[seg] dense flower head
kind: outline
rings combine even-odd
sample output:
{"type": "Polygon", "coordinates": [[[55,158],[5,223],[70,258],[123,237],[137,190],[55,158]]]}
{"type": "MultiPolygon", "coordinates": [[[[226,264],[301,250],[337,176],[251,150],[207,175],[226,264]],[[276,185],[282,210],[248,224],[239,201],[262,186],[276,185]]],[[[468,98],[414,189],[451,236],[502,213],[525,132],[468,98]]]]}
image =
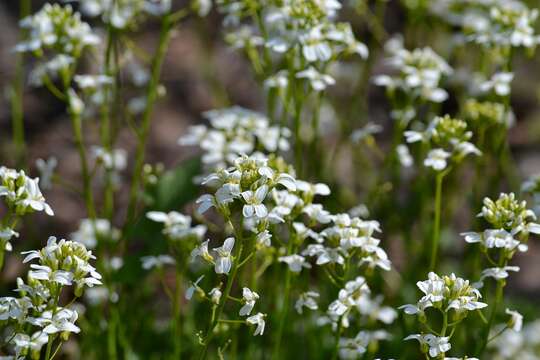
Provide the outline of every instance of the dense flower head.
{"type": "Polygon", "coordinates": [[[433,358],[438,358],[442,354],[443,354],[451,349],[451,345],[449,342],[449,337],[442,337],[431,334],[414,334],[406,337],[404,340],[415,340],[419,341],[422,353],[429,353],[429,356],[433,358]]]}
{"type": "Polygon", "coordinates": [[[200,225],[192,226],[192,221],[191,217],[175,211],[168,212],[168,213],[156,211],[151,211],[146,214],[147,219],[164,224],[163,234],[172,240],[182,240],[193,239],[201,241],[207,231],[207,227],[204,225],[200,225]]]}
{"type": "Polygon", "coordinates": [[[466,156],[470,154],[480,156],[481,152],[475,145],[468,141],[472,136],[472,132],[468,130],[466,121],[452,118],[447,115],[443,117],[435,117],[426,129],[422,131],[409,130],[404,132],[407,143],[423,142],[428,144],[431,148],[424,161],[424,165],[432,168],[437,171],[441,171],[447,168],[449,162],[458,163],[466,156]]]}
{"type": "Polygon", "coordinates": [[[484,101],[479,101],[475,99],[468,99],[466,102],[464,107],[465,117],[477,126],[487,126],[495,124],[502,124],[508,127],[512,124],[512,117],[506,111],[504,104],[496,102],[484,101]]]}
{"type": "Polygon", "coordinates": [[[39,187],[39,178],[32,179],[26,175],[24,171],[18,171],[2,166],[0,169],[0,198],[3,198],[9,208],[17,214],[22,215],[36,211],[44,211],[49,215],[54,215],[50,206],[46,203],[39,187]]]}
{"type": "Polygon", "coordinates": [[[33,52],[41,56],[44,52],[51,51],[76,58],[80,56],[83,49],[88,46],[93,46],[98,44],[100,40],[92,31],[89,25],[81,20],[79,13],[73,11],[71,6],[61,6],[57,4],[52,5],[47,3],[42,9],[35,14],[21,20],[20,26],[29,30],[29,39],[17,45],[16,50],[26,52],[28,51],[33,52]]]}
{"type": "Polygon", "coordinates": [[[317,247],[308,247],[305,253],[310,256],[317,256],[317,263],[322,265],[331,262],[343,263],[344,257],[353,252],[360,259],[358,264],[367,264],[369,268],[379,267],[384,270],[390,270],[391,264],[385,251],[380,246],[380,240],[372,236],[377,232],[381,232],[380,225],[377,221],[371,220],[364,220],[357,217],[350,217],[347,213],[330,216],[333,226],[325,228],[320,234],[324,244],[317,247]]]}
{"type": "Polygon", "coordinates": [[[534,29],[538,14],[537,9],[529,9],[522,1],[514,0],[437,0],[430,3],[430,10],[436,15],[453,25],[461,27],[467,41],[473,42],[488,47],[517,47],[534,48],[540,40],[534,29]]]}
{"type": "Polygon", "coordinates": [[[187,134],[179,139],[179,145],[198,145],[205,152],[202,159],[208,170],[214,170],[230,166],[239,155],[246,154],[250,155],[257,150],[272,153],[280,150],[285,151],[289,149],[289,143],[287,139],[290,135],[290,131],[286,128],[282,128],[275,126],[270,126],[268,119],[265,115],[236,106],[231,108],[207,111],[202,115],[210,122],[211,128],[203,125],[192,126],[187,134]]]}
{"type": "Polygon", "coordinates": [[[452,68],[448,65],[444,59],[437,54],[430,48],[415,49],[410,51],[403,47],[402,39],[394,38],[389,41],[385,47],[390,56],[387,60],[388,64],[395,73],[394,75],[380,75],[374,78],[375,84],[386,88],[391,93],[397,90],[401,91],[413,100],[417,99],[421,99],[437,103],[445,101],[448,96],[447,92],[440,87],[441,80],[452,73],[452,68]]]}
{"type": "Polygon", "coordinates": [[[242,210],[243,216],[247,219],[254,219],[258,221],[262,221],[268,218],[269,213],[265,204],[265,201],[271,190],[279,185],[290,190],[296,190],[295,178],[287,173],[281,172],[277,169],[279,165],[262,156],[249,156],[245,155],[235,159],[233,167],[210,174],[204,179],[203,184],[216,188],[218,190],[212,195],[210,194],[204,195],[197,200],[199,207],[199,212],[203,213],[211,207],[216,207],[221,211],[227,212],[229,207],[237,201],[242,205],[242,210]]]}
{"type": "Polygon", "coordinates": [[[478,216],[481,217],[495,229],[503,229],[514,235],[520,233],[540,233],[540,225],[534,222],[536,217],[533,211],[527,208],[527,202],[523,200],[519,202],[514,193],[501,193],[496,201],[486,197],[484,200],[482,209],[478,216]]]}
{"type": "Polygon", "coordinates": [[[468,280],[465,280],[452,274],[449,276],[440,276],[433,272],[429,272],[427,280],[418,282],[417,286],[425,295],[414,305],[407,304],[400,307],[406,314],[423,314],[426,309],[433,307],[448,313],[452,308],[459,316],[466,317],[466,312],[486,307],[487,304],[480,302],[481,295],[479,291],[470,284],[468,280]]]}
{"type": "Polygon", "coordinates": [[[165,14],[171,7],[171,0],[86,0],[80,2],[80,10],[85,16],[92,17],[100,16],[104,22],[118,29],[125,29],[136,24],[139,19],[145,14],[149,14],[157,16],[165,14]]]}
{"type": "Polygon", "coordinates": [[[489,17],[484,18],[487,23],[482,29],[477,27],[470,29],[471,33],[469,37],[474,42],[488,46],[517,47],[534,48],[540,41],[540,36],[535,34],[534,25],[538,17],[538,9],[530,10],[523,3],[513,2],[500,2],[497,6],[491,7],[489,11],[489,17]]]}
{"type": "Polygon", "coordinates": [[[101,276],[89,262],[91,260],[96,258],[90,250],[89,252],[83,244],[63,239],[59,241],[54,237],[50,237],[45,247],[40,251],[35,250],[23,252],[26,256],[23,262],[26,263],[36,259],[38,260],[38,264],[32,264],[29,276],[34,279],[58,284],[68,286],[74,283],[76,284],[75,293],[81,295],[85,286],[90,287],[101,284],[101,276]]]}
{"type": "Polygon", "coordinates": [[[100,241],[117,241],[120,236],[120,231],[112,226],[108,219],[82,219],[80,222],[79,229],[71,235],[73,241],[81,243],[88,249],[94,249],[100,241]]]}
{"type": "Polygon", "coordinates": [[[14,290],[20,297],[0,297],[0,320],[3,326],[13,327],[13,333],[7,342],[13,345],[16,358],[24,358],[29,355],[33,358],[39,358],[39,352],[46,343],[53,340],[58,335],[62,341],[66,341],[71,333],[79,333],[80,329],[76,324],[79,314],[75,309],[69,306],[61,306],[59,302],[63,287],[75,284],[74,294],[76,298],[81,296],[85,288],[101,284],[101,276],[88,262],[96,258],[82,244],[64,240],[57,241],[55,237],[50,237],[45,248],[38,250],[23,252],[26,256],[23,263],[38,259],[38,263],[31,264],[26,283],[22,278],[17,278],[17,288],[14,290]]]}

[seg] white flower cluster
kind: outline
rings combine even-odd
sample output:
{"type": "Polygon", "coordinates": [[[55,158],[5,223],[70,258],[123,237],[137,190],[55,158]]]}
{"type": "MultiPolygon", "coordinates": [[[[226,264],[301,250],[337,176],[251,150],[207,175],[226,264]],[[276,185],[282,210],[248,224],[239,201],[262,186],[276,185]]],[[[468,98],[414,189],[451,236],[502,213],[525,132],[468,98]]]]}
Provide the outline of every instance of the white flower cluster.
{"type": "MultiPolygon", "coordinates": [[[[360,276],[355,279],[346,283],[344,288],[339,291],[338,298],[328,305],[327,315],[319,319],[320,324],[330,323],[335,331],[339,327],[346,329],[350,327],[351,322],[356,323],[361,323],[364,319],[371,323],[379,321],[385,324],[389,324],[393,322],[397,316],[396,311],[392,308],[381,305],[382,299],[381,297],[372,298],[370,290],[364,277],[360,276]]],[[[357,358],[367,351],[368,346],[373,346],[381,340],[386,340],[391,338],[390,334],[383,330],[374,330],[366,331],[362,330],[353,338],[341,337],[339,341],[339,350],[341,358],[350,359],[357,358]]]]}
{"type": "Polygon", "coordinates": [[[120,231],[112,226],[111,225],[108,219],[82,219],[80,222],[79,229],[71,235],[72,240],[82,244],[88,249],[94,249],[99,243],[104,241],[115,242],[120,238],[120,231]]]}
{"type": "Polygon", "coordinates": [[[208,111],[203,114],[205,118],[209,120],[211,127],[200,125],[190,127],[188,134],[179,139],[179,145],[194,145],[199,146],[205,151],[202,160],[208,170],[213,171],[231,166],[235,159],[242,154],[250,155],[256,151],[262,151],[268,153],[272,153],[280,150],[285,151],[289,149],[289,143],[287,139],[290,135],[290,129],[270,126],[267,117],[259,113],[236,106],[231,108],[208,111]]]}
{"type": "Polygon", "coordinates": [[[55,215],[50,206],[46,203],[45,199],[40,190],[39,185],[39,178],[32,179],[26,175],[24,171],[19,171],[2,166],[0,169],[0,198],[3,198],[8,208],[14,213],[18,215],[22,215],[36,211],[44,211],[49,215],[55,215]]]}
{"type": "Polygon", "coordinates": [[[200,242],[208,229],[205,225],[199,225],[193,226],[191,225],[192,221],[191,217],[175,211],[168,212],[168,213],[156,211],[151,211],[146,214],[147,219],[164,224],[163,233],[166,237],[174,241],[188,239],[194,239],[200,242]]]}
{"type": "MultiPolygon", "coordinates": [[[[316,238],[318,243],[308,245],[301,255],[315,257],[317,265],[335,264],[344,266],[345,260],[354,256],[359,259],[358,265],[366,264],[370,268],[378,267],[387,271],[391,269],[391,263],[386,253],[380,246],[380,240],[372,236],[377,232],[381,232],[380,225],[377,221],[371,220],[364,220],[357,217],[350,217],[347,213],[332,215],[328,218],[334,225],[322,230],[316,238]]],[[[308,211],[317,205],[312,205],[308,207],[308,211]]]]}
{"type": "Polygon", "coordinates": [[[530,10],[521,2],[501,2],[496,6],[489,8],[489,15],[483,18],[484,23],[483,26],[466,26],[473,21],[465,24],[467,30],[471,31],[469,39],[477,43],[492,47],[517,47],[534,48],[540,41],[540,36],[535,34],[535,23],[538,17],[538,9],[530,10]]]}
{"type": "MultiPolygon", "coordinates": [[[[156,16],[160,16],[168,12],[171,7],[171,0],[83,0],[85,1],[75,0],[80,2],[80,10],[85,16],[92,17],[101,16],[103,22],[112,26],[117,29],[126,29],[135,24],[145,13],[156,16]]],[[[74,1],[72,0],[63,0],[66,1],[74,1]]]]}
{"type": "Polygon", "coordinates": [[[540,224],[535,222],[536,216],[532,210],[528,209],[526,201],[518,201],[513,193],[507,194],[501,193],[498,199],[494,201],[488,198],[484,198],[484,205],[478,216],[482,218],[489,224],[489,228],[481,232],[466,232],[461,234],[467,243],[479,243],[488,260],[492,267],[488,268],[483,271],[479,287],[484,279],[490,277],[500,281],[508,277],[508,271],[518,272],[520,267],[510,266],[505,266],[512,258],[517,251],[524,252],[528,250],[527,242],[530,233],[536,234],[540,234],[540,224]],[[498,258],[498,262],[493,260],[495,254],[498,258]]]}
{"type": "Polygon", "coordinates": [[[39,178],[31,178],[26,175],[24,171],[20,171],[2,166],[0,166],[0,198],[5,204],[7,212],[0,220],[0,252],[2,259],[0,262],[0,268],[2,268],[4,252],[12,250],[11,239],[19,236],[15,229],[19,217],[38,211],[42,211],[51,216],[55,214],[42,194],[39,185],[39,178]]]}
{"type": "Polygon", "coordinates": [[[376,85],[385,87],[392,98],[397,91],[408,99],[408,107],[404,109],[395,109],[402,115],[407,114],[405,121],[414,117],[414,110],[411,106],[418,101],[425,101],[439,103],[445,101],[448,97],[448,93],[441,87],[441,82],[444,77],[452,74],[452,68],[448,65],[444,59],[437,54],[430,48],[415,49],[410,51],[403,47],[403,42],[401,38],[394,38],[389,40],[385,47],[390,57],[385,61],[396,74],[390,75],[380,75],[373,78],[376,85]]]}
{"type": "Polygon", "coordinates": [[[506,109],[504,104],[498,102],[484,101],[479,101],[475,99],[469,99],[465,104],[464,110],[465,118],[477,127],[496,125],[503,125],[509,128],[514,124],[515,120],[513,112],[506,109]]]}
{"type": "Polygon", "coordinates": [[[412,131],[414,130],[404,131],[407,143],[422,142],[430,144],[430,149],[424,162],[425,166],[430,167],[437,171],[441,171],[446,169],[450,160],[454,163],[459,163],[466,156],[470,154],[479,156],[481,153],[479,149],[469,141],[472,136],[472,132],[467,130],[467,123],[461,120],[452,118],[447,115],[443,117],[435,117],[429,125],[424,131],[412,131]]]}
{"type": "Polygon", "coordinates": [[[490,47],[517,47],[534,48],[540,41],[540,36],[535,34],[535,23],[538,17],[537,9],[532,10],[528,9],[524,2],[517,0],[435,0],[430,3],[430,10],[435,14],[453,25],[462,27],[467,40],[490,47]]]}
{"type": "MultiPolygon", "coordinates": [[[[329,64],[347,55],[357,54],[364,59],[368,56],[368,50],[366,46],[355,38],[350,24],[335,21],[337,13],[343,6],[336,0],[278,1],[273,1],[269,4],[260,3],[255,5],[250,0],[232,1],[223,0],[218,2],[221,10],[225,15],[225,25],[237,25],[246,17],[252,14],[254,5],[260,12],[260,22],[258,31],[245,24],[226,38],[237,48],[245,48],[248,53],[254,49],[261,46],[269,50],[279,58],[292,54],[295,58],[294,62],[289,64],[292,75],[283,69],[279,69],[265,84],[269,87],[287,87],[290,79],[306,79],[313,90],[320,92],[336,82],[325,70],[329,64]]],[[[281,62],[275,61],[276,65],[281,62]]]]}
{"type": "Polygon", "coordinates": [[[21,20],[20,26],[28,31],[28,38],[17,45],[14,50],[21,52],[30,52],[43,61],[34,70],[31,76],[32,83],[41,84],[45,75],[54,76],[69,73],[76,60],[82,55],[83,50],[87,47],[95,46],[100,43],[100,38],[94,33],[89,25],[81,20],[79,13],[73,11],[71,5],[63,6],[56,4],[52,5],[47,3],[36,13],[21,20]]]}
{"type": "Polygon", "coordinates": [[[451,349],[450,339],[454,329],[463,319],[467,317],[469,311],[473,311],[487,307],[487,304],[479,301],[481,297],[479,290],[470,285],[468,280],[457,277],[453,274],[441,277],[435,273],[429,272],[427,280],[417,282],[417,287],[421,290],[424,295],[416,304],[408,304],[400,307],[406,314],[417,315],[420,322],[426,326],[430,333],[415,334],[407,336],[404,340],[409,340],[413,339],[419,341],[421,350],[424,354],[428,353],[430,357],[434,358],[439,357],[451,349]],[[431,308],[438,310],[443,316],[443,322],[442,329],[433,335],[434,330],[430,323],[430,319],[431,315],[426,310],[431,308]],[[451,323],[447,322],[449,318],[453,319],[451,323]]]}
{"type": "Polygon", "coordinates": [[[25,358],[28,354],[33,358],[39,358],[39,354],[43,345],[58,338],[62,341],[66,341],[71,333],[77,333],[81,331],[75,324],[79,313],[68,307],[63,307],[58,304],[63,287],[74,285],[74,292],[76,297],[80,297],[85,288],[101,284],[101,276],[89,262],[94,256],[82,244],[64,240],[57,241],[56,237],[50,237],[45,247],[40,250],[23,252],[26,256],[23,262],[27,263],[37,259],[39,263],[31,265],[26,284],[20,277],[17,281],[18,285],[16,290],[19,294],[19,298],[9,297],[0,298],[0,321],[7,330],[7,339],[14,347],[16,358],[25,358]]]}

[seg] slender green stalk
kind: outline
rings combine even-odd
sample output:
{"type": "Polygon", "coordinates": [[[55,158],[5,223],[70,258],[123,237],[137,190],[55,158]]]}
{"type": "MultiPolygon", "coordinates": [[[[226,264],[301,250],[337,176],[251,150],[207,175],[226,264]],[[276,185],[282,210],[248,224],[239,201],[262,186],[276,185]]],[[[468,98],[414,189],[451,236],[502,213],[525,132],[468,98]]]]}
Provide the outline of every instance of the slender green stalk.
{"type": "Polygon", "coordinates": [[[231,290],[235,279],[237,275],[239,262],[243,251],[243,246],[242,239],[237,239],[240,245],[236,248],[238,252],[235,254],[231,272],[227,279],[225,290],[222,296],[219,304],[216,309],[215,313],[213,314],[213,318],[204,338],[204,344],[198,359],[205,359],[208,351],[208,346],[214,335],[214,330],[219,321],[225,304],[230,295],[231,290]]]}
{"type": "Polygon", "coordinates": [[[342,318],[341,316],[338,320],[338,327],[335,333],[335,340],[333,352],[332,356],[332,360],[336,360],[338,358],[339,350],[339,346],[342,329],[342,318]]]}
{"type": "MultiPolygon", "coordinates": [[[[482,355],[484,352],[487,345],[489,341],[490,336],[490,332],[493,325],[498,307],[502,300],[503,296],[503,292],[505,284],[505,280],[500,278],[497,282],[495,293],[495,297],[493,303],[490,307],[491,311],[489,319],[484,331],[483,338],[480,346],[477,355],[482,355]]],[[[502,267],[506,266],[507,262],[503,260],[505,258],[501,258],[502,260],[498,262],[502,267]]]]}
{"type": "Polygon", "coordinates": [[[295,103],[294,124],[293,122],[294,128],[295,154],[295,166],[296,170],[301,177],[303,173],[302,170],[302,150],[303,146],[300,134],[301,124],[301,119],[303,104],[303,96],[297,93],[299,92],[297,91],[294,92],[295,99],[295,103]]]}
{"type": "Polygon", "coordinates": [[[429,266],[430,271],[435,271],[437,263],[438,250],[439,246],[440,236],[440,225],[441,209],[442,187],[444,177],[447,173],[448,169],[444,170],[444,171],[437,173],[436,178],[435,201],[435,210],[433,227],[432,244],[431,249],[430,268],[429,266]]]}
{"type": "MultiPolygon", "coordinates": [[[[24,74],[24,53],[18,53],[16,57],[15,72],[15,77],[12,85],[11,98],[12,135],[13,141],[15,145],[15,157],[17,167],[23,167],[25,155],[25,141],[24,118],[23,106],[24,88],[24,83],[25,79],[24,74]]],[[[20,0],[20,20],[26,17],[30,14],[31,4],[30,0],[20,0]]],[[[27,34],[27,29],[21,29],[21,38],[26,38],[27,34]]]]}
{"type": "Polygon", "coordinates": [[[76,144],[79,154],[81,165],[81,172],[83,180],[83,194],[89,218],[94,220],[96,216],[92,191],[91,182],[91,177],[89,173],[88,163],[87,159],[85,146],[83,141],[82,132],[82,127],[80,115],[72,112],[70,115],[71,120],[76,144]]]}
{"type": "Polygon", "coordinates": [[[115,313],[111,310],[111,318],[108,325],[107,330],[107,344],[108,358],[112,360],[117,359],[117,345],[116,347],[117,339],[116,333],[117,331],[117,317],[115,313]]]}
{"type": "MultiPolygon", "coordinates": [[[[116,38],[113,26],[109,24],[107,31],[107,43],[105,53],[105,74],[113,78],[112,89],[106,85],[104,92],[104,102],[101,111],[101,128],[100,135],[103,148],[107,151],[112,151],[112,146],[113,140],[111,134],[111,111],[112,105],[118,103],[119,99],[117,99],[118,91],[118,59],[116,55],[116,51],[115,42],[116,38]],[[111,91],[113,95],[111,100],[111,91]]],[[[114,185],[112,177],[112,171],[106,169],[105,180],[104,195],[103,216],[110,221],[112,220],[114,205],[114,185]]]]}
{"type": "MultiPolygon", "coordinates": [[[[291,283],[291,272],[288,265],[285,270],[285,283],[282,295],[282,299],[280,313],[279,318],[278,329],[275,336],[274,349],[273,348],[272,359],[277,360],[281,358],[281,342],[286,319],[288,314],[289,302],[291,283]]],[[[291,225],[290,234],[291,232],[291,237],[288,244],[287,255],[291,255],[294,250],[294,239],[291,225]]]]}
{"type": "Polygon", "coordinates": [[[163,62],[166,55],[172,32],[175,24],[174,20],[179,17],[174,14],[168,15],[163,18],[156,53],[152,64],[151,73],[151,78],[147,89],[146,106],[143,116],[136,149],[135,162],[132,178],[127,212],[126,225],[132,222],[136,214],[136,209],[145,157],[145,152],[154,106],[158,96],[158,86],[163,62]]]}
{"type": "Polygon", "coordinates": [[[52,346],[54,341],[55,335],[49,335],[49,340],[47,344],[45,355],[45,360],[50,360],[51,356],[52,346]]]}
{"type": "Polygon", "coordinates": [[[287,266],[286,272],[284,289],[282,294],[283,298],[282,308],[280,314],[278,329],[275,338],[276,336],[272,358],[276,360],[281,358],[281,341],[283,336],[283,332],[286,318],[287,318],[290,293],[291,277],[291,272],[287,266]]]}
{"type": "Polygon", "coordinates": [[[181,271],[177,268],[175,275],[175,291],[173,303],[173,321],[172,321],[174,341],[174,346],[173,359],[180,359],[181,357],[182,344],[181,335],[181,312],[180,306],[181,288],[182,276],[181,271]]]}

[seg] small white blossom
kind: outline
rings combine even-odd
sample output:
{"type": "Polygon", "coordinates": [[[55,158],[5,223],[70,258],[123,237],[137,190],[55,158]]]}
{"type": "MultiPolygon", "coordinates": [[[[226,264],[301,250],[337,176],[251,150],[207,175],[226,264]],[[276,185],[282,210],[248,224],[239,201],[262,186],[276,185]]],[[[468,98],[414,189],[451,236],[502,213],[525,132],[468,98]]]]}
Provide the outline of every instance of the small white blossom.
{"type": "Polygon", "coordinates": [[[256,301],[259,299],[259,295],[256,292],[252,291],[248,288],[244,287],[243,290],[243,295],[242,299],[244,303],[244,304],[240,310],[239,313],[240,316],[246,316],[250,314],[254,306],[256,301]]]}
{"type": "Polygon", "coordinates": [[[265,322],[264,317],[265,319],[266,315],[261,313],[257,313],[256,315],[251,316],[246,319],[246,322],[249,324],[255,325],[257,326],[254,333],[254,336],[261,335],[265,334],[264,333],[265,327],[265,322]]]}

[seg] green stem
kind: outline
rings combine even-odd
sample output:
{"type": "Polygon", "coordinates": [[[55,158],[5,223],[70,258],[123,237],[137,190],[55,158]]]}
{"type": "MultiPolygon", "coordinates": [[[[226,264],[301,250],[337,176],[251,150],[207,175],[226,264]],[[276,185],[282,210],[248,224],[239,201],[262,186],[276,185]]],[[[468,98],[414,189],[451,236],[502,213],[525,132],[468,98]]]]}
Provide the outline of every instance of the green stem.
{"type": "Polygon", "coordinates": [[[342,329],[342,318],[341,316],[338,320],[338,327],[335,334],[335,342],[332,356],[332,360],[336,360],[338,358],[339,350],[339,345],[342,329]]]}
{"type": "Polygon", "coordinates": [[[153,112],[154,106],[158,96],[158,88],[161,71],[173,28],[175,23],[171,19],[172,15],[168,15],[163,18],[156,53],[152,64],[151,77],[148,87],[147,92],[146,108],[143,114],[136,150],[135,161],[129,198],[126,221],[126,225],[132,222],[136,213],[136,206],[140,191],[139,186],[140,186],[145,157],[145,151],[151,123],[151,116],[153,112]]]}
{"type": "Polygon", "coordinates": [[[174,348],[173,359],[180,359],[181,357],[182,344],[181,337],[181,317],[180,304],[181,288],[182,276],[181,272],[177,269],[175,276],[175,294],[173,304],[173,324],[174,348]]]}
{"type": "Polygon", "coordinates": [[[302,96],[298,96],[298,91],[294,91],[295,101],[294,127],[295,154],[295,167],[298,174],[301,178],[302,172],[302,141],[300,136],[301,122],[301,116],[303,104],[302,96]]]}
{"type": "Polygon", "coordinates": [[[272,359],[277,360],[281,358],[280,354],[281,346],[281,342],[286,318],[287,318],[289,298],[290,294],[291,276],[291,272],[287,266],[285,280],[285,286],[283,292],[283,297],[282,310],[281,308],[279,323],[275,341],[272,359]]]}
{"type": "MultiPolygon", "coordinates": [[[[23,102],[24,90],[24,53],[18,53],[16,58],[15,73],[15,78],[12,86],[11,101],[12,123],[12,131],[13,141],[15,145],[15,157],[17,166],[22,168],[25,156],[25,141],[24,118],[23,102]]],[[[20,0],[20,20],[26,17],[30,14],[31,8],[31,4],[30,0],[20,0]]],[[[28,37],[28,31],[25,29],[21,29],[21,39],[28,37]]]]}
{"type": "Polygon", "coordinates": [[[439,245],[440,235],[440,226],[441,208],[442,186],[444,177],[448,171],[448,169],[445,170],[436,174],[436,179],[435,206],[435,210],[433,230],[431,253],[430,265],[429,270],[434,272],[437,264],[437,258],[439,245]]]}
{"type": "MultiPolygon", "coordinates": [[[[288,265],[285,270],[286,271],[285,278],[285,283],[282,295],[282,299],[279,318],[278,329],[275,336],[275,340],[274,347],[272,355],[272,359],[277,360],[281,358],[281,342],[286,319],[288,313],[290,292],[291,282],[291,272],[288,265]]],[[[294,251],[295,236],[291,224],[289,230],[290,236],[287,249],[287,256],[291,255],[294,251]]]]}
{"type": "MultiPolygon", "coordinates": [[[[213,318],[204,338],[204,344],[198,359],[205,359],[208,351],[208,346],[214,335],[213,331],[218,323],[222,313],[225,304],[230,295],[231,290],[238,271],[239,266],[239,261],[238,261],[241,257],[243,249],[243,242],[241,238],[237,236],[237,240],[239,244],[237,248],[238,249],[234,259],[232,267],[231,272],[227,280],[225,290],[222,296],[219,304],[214,314],[213,313],[213,318]]],[[[237,232],[241,233],[242,229],[237,232]]]]}
{"type": "Polygon", "coordinates": [[[112,360],[117,359],[117,326],[118,320],[114,303],[111,308],[111,315],[110,313],[111,318],[108,325],[107,330],[107,344],[108,358],[112,360]]]}
{"type": "Polygon", "coordinates": [[[95,219],[95,211],[92,192],[91,181],[91,177],[89,173],[87,157],[82,135],[82,127],[80,115],[72,112],[70,115],[71,120],[76,144],[79,154],[81,165],[81,173],[83,180],[83,194],[89,218],[91,219],[95,219]]]}
{"type": "MultiPolygon", "coordinates": [[[[503,295],[503,291],[505,284],[504,280],[498,280],[497,283],[495,293],[495,298],[493,303],[491,306],[491,311],[489,319],[485,329],[483,339],[480,346],[478,354],[479,355],[483,354],[487,345],[489,341],[489,337],[491,328],[494,322],[498,306],[502,299],[503,295]]],[[[507,265],[504,263],[503,267],[507,265]]]]}
{"type": "Polygon", "coordinates": [[[54,335],[49,335],[49,340],[47,344],[45,356],[45,360],[49,360],[51,359],[51,355],[52,347],[55,337],[54,335]]]}

